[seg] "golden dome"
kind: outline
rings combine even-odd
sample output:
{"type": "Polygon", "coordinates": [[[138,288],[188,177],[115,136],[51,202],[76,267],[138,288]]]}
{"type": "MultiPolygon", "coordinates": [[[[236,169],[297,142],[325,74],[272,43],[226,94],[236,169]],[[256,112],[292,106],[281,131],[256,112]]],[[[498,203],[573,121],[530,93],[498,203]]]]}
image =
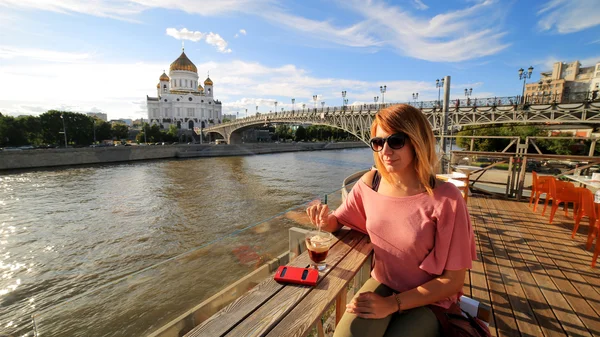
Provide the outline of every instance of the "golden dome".
{"type": "Polygon", "coordinates": [[[197,89],[199,90],[197,91],[203,91],[204,90],[202,86],[199,84],[197,89]]]}
{"type": "Polygon", "coordinates": [[[170,71],[178,70],[181,71],[188,71],[192,72],[197,73],[197,68],[189,59],[183,51],[182,53],[177,60],[175,60],[170,66],[170,71]]]}
{"type": "Polygon", "coordinates": [[[211,85],[212,87],[213,83],[212,81],[208,76],[207,78],[204,82],[205,87],[207,85],[211,85]]]}
{"type": "Polygon", "coordinates": [[[164,72],[162,72],[164,73],[160,76],[159,81],[168,81],[166,82],[170,81],[170,79],[168,75],[164,72]]]}
{"type": "Polygon", "coordinates": [[[160,89],[160,83],[157,84],[157,89],[160,89]]]}

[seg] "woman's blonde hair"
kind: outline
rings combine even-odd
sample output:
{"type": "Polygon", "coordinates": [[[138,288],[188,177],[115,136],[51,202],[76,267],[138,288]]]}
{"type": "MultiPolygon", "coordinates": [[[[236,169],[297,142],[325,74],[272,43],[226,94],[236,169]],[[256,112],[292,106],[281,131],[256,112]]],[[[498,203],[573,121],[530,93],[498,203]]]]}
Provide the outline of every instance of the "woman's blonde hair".
{"type": "MultiPolygon", "coordinates": [[[[399,104],[383,109],[377,113],[371,127],[371,137],[374,137],[378,126],[390,135],[401,132],[406,134],[410,143],[414,149],[414,167],[420,182],[425,188],[429,194],[433,194],[433,190],[435,182],[435,174],[437,167],[437,159],[435,151],[435,140],[433,132],[425,116],[417,109],[409,105],[403,104],[399,104]]],[[[374,154],[374,161],[379,172],[388,182],[392,183],[390,175],[385,168],[376,151],[374,154]]]]}

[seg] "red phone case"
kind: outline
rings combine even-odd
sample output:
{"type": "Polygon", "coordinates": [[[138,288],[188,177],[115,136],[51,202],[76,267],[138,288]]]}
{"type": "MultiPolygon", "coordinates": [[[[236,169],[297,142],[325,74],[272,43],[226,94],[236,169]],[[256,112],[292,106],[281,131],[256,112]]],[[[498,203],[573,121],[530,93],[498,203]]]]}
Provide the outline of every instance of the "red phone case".
{"type": "Polygon", "coordinates": [[[304,268],[288,266],[280,266],[274,276],[274,279],[279,282],[290,283],[305,285],[316,286],[319,275],[317,269],[308,268],[304,268]]]}

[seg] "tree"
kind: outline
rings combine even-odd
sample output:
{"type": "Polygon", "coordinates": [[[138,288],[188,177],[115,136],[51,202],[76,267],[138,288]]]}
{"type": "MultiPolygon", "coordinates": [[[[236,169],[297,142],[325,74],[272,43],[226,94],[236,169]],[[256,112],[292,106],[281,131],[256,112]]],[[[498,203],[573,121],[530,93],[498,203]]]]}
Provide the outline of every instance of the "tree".
{"type": "Polygon", "coordinates": [[[42,129],[42,133],[43,143],[48,144],[64,144],[63,125],[66,130],[68,143],[72,143],[75,145],[88,145],[92,143],[93,139],[93,119],[89,116],[82,114],[65,111],[49,110],[49,111],[39,116],[42,129]]]}
{"type": "Polygon", "coordinates": [[[4,116],[0,118],[0,145],[5,146],[20,146],[25,145],[28,143],[26,134],[21,126],[19,121],[15,118],[11,116],[4,116]]]}
{"type": "Polygon", "coordinates": [[[43,144],[43,139],[41,129],[42,129],[41,125],[41,121],[39,117],[35,116],[26,116],[18,118],[20,126],[25,135],[28,144],[33,145],[39,145],[43,144]]]}
{"type": "Polygon", "coordinates": [[[301,125],[296,129],[295,138],[293,138],[297,141],[305,140],[307,135],[306,129],[301,125]]]}
{"type": "Polygon", "coordinates": [[[112,134],[113,139],[121,140],[122,139],[127,139],[128,137],[129,129],[127,125],[118,123],[114,123],[111,128],[112,130],[111,134],[112,134]]]}
{"type": "Polygon", "coordinates": [[[107,140],[112,139],[112,131],[111,124],[99,119],[96,119],[95,128],[96,136],[96,140],[99,141],[107,140]]]}

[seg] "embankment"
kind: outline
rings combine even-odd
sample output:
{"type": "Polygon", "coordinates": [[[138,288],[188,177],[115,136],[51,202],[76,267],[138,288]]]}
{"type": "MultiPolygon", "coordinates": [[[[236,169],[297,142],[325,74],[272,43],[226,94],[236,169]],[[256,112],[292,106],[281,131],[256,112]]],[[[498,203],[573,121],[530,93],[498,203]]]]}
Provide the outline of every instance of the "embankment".
{"type": "Polygon", "coordinates": [[[0,152],[0,170],[8,170],[96,164],[175,158],[185,158],[252,155],[287,152],[326,150],[366,147],[363,142],[351,142],[329,143],[284,143],[280,144],[270,143],[252,143],[233,145],[216,145],[212,144],[200,145],[135,146],[128,146],[93,148],[57,149],[14,151],[0,152]]]}

